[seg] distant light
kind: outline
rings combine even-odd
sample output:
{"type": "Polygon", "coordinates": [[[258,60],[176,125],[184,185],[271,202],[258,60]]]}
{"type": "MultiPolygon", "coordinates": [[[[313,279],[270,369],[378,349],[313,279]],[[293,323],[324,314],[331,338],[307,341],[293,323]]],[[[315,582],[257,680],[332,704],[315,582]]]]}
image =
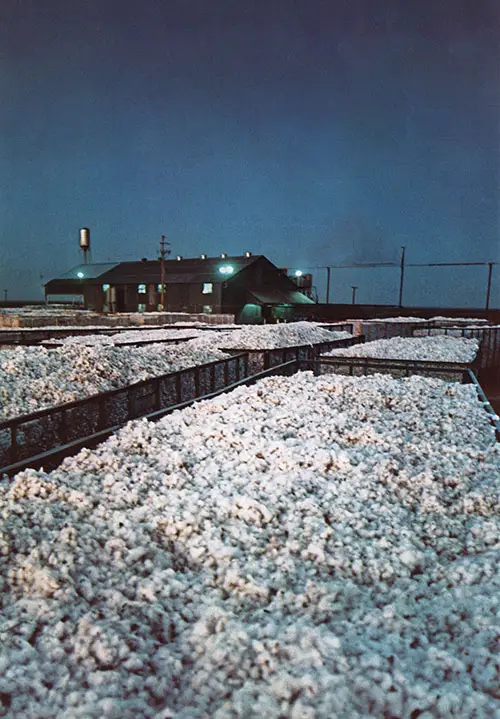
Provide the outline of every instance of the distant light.
{"type": "Polygon", "coordinates": [[[301,277],[303,274],[304,273],[300,270],[296,270],[295,273],[294,273],[296,277],[301,277]]]}
{"type": "Polygon", "coordinates": [[[82,278],[84,278],[84,273],[80,271],[78,272],[77,273],[77,277],[81,279],[82,278]]]}
{"type": "Polygon", "coordinates": [[[224,265],[219,268],[219,272],[223,274],[232,274],[234,270],[233,266],[229,265],[224,265]]]}

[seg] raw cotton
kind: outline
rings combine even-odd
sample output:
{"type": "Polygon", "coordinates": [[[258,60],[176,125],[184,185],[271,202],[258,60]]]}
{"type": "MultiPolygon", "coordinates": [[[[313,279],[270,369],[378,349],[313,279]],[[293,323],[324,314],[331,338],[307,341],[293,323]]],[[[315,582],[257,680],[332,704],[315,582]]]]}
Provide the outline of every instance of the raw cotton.
{"type": "Polygon", "coordinates": [[[246,349],[250,350],[271,349],[293,346],[309,345],[352,337],[350,333],[343,331],[332,331],[323,328],[316,323],[302,321],[300,322],[266,325],[247,325],[228,333],[221,332],[218,337],[214,337],[212,333],[202,333],[195,343],[200,344],[216,342],[216,346],[231,349],[246,349]]]}
{"type": "Polygon", "coordinates": [[[425,360],[443,362],[456,362],[465,363],[472,362],[477,353],[479,342],[474,338],[452,337],[445,335],[426,337],[397,337],[372,341],[346,348],[335,349],[324,354],[328,356],[348,356],[411,360],[425,360]]]}
{"type": "Polygon", "coordinates": [[[50,349],[35,347],[20,347],[0,351],[0,419],[6,419],[113,389],[145,379],[211,361],[224,358],[228,355],[213,347],[193,347],[189,342],[178,345],[151,344],[144,347],[83,346],[73,342],[60,348],[50,349]]]}
{"type": "Polygon", "coordinates": [[[253,326],[228,331],[198,330],[199,337],[175,346],[162,344],[120,348],[112,345],[131,337],[143,339],[148,335],[153,339],[157,332],[159,337],[190,337],[194,331],[170,330],[156,330],[151,333],[118,333],[111,338],[102,336],[70,338],[60,347],[49,349],[38,347],[18,347],[0,352],[0,419],[6,419],[116,388],[151,377],[226,357],[221,348],[263,349],[315,343],[322,341],[350,337],[349,333],[324,330],[312,323],[300,322],[281,325],[253,326]]]}
{"type": "Polygon", "coordinates": [[[131,423],[94,451],[85,450],[52,473],[26,471],[0,485],[0,574],[1,590],[0,700],[6,717],[191,719],[384,717],[487,719],[500,716],[498,621],[500,613],[500,455],[488,418],[472,387],[427,379],[318,377],[302,372],[290,378],[272,378],[176,413],[155,424],[143,420],[131,423]]]}
{"type": "Polygon", "coordinates": [[[51,343],[68,345],[72,344],[85,345],[113,345],[118,346],[124,343],[135,343],[168,340],[187,340],[198,336],[201,331],[193,330],[171,329],[136,329],[134,330],[121,331],[110,335],[102,335],[102,334],[78,336],[72,336],[60,339],[47,340],[43,343],[46,345],[51,343]]]}

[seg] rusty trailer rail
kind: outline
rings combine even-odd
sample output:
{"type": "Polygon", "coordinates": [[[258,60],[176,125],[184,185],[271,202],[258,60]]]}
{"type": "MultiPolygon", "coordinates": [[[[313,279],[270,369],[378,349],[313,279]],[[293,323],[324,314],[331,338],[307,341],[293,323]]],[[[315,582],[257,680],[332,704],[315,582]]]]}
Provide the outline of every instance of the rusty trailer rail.
{"type": "MultiPolygon", "coordinates": [[[[0,468],[0,476],[11,476],[27,468],[37,469],[43,467],[48,470],[55,468],[65,457],[74,455],[83,448],[93,448],[102,442],[125,425],[129,419],[75,440],[34,455],[0,468]]],[[[197,402],[212,399],[223,393],[231,391],[241,386],[250,385],[267,376],[279,374],[290,375],[296,372],[298,367],[297,359],[287,361],[281,365],[272,367],[255,374],[238,379],[223,387],[170,405],[145,414],[140,414],[141,418],[151,421],[156,421],[176,410],[181,410],[197,402]]]]}
{"type": "MultiPolygon", "coordinates": [[[[436,324],[424,327],[415,327],[412,335],[416,337],[429,336],[438,336],[442,335],[454,337],[458,337],[471,338],[479,340],[480,346],[478,353],[478,372],[486,369],[491,370],[500,366],[500,326],[481,325],[475,326],[465,326],[435,325],[436,324]]],[[[498,373],[500,376],[500,369],[498,373]]]]}
{"type": "MultiPolygon", "coordinates": [[[[58,465],[63,458],[74,454],[84,447],[95,447],[132,419],[143,418],[154,421],[178,409],[182,409],[198,401],[206,400],[271,375],[281,374],[290,375],[299,370],[313,370],[315,374],[333,372],[355,376],[385,372],[399,377],[419,374],[438,377],[444,372],[456,382],[474,382],[480,398],[493,421],[496,416],[474,373],[469,366],[458,363],[443,363],[400,360],[374,360],[369,358],[323,357],[318,353],[330,348],[306,346],[235,354],[228,358],[181,370],[69,403],[29,414],[0,423],[0,456],[2,464],[0,475],[12,475],[29,467],[51,469],[58,465]]],[[[362,342],[364,337],[349,339],[351,345],[362,342]]],[[[496,437],[500,440],[500,425],[495,422],[496,437]]]]}
{"type": "Polygon", "coordinates": [[[358,343],[362,338],[355,337],[309,345],[258,351],[230,351],[230,357],[155,377],[123,387],[0,422],[0,474],[11,475],[27,467],[53,466],[54,462],[78,451],[85,446],[94,446],[132,419],[162,416],[165,412],[237,387],[242,380],[254,381],[275,368],[279,371],[291,371],[292,363],[296,370],[299,360],[312,358],[322,351],[358,343]]]}
{"type": "Polygon", "coordinates": [[[478,397],[489,417],[490,423],[494,429],[496,441],[500,442],[500,419],[488,399],[472,367],[464,363],[449,363],[409,360],[392,360],[369,358],[337,357],[318,357],[313,360],[299,362],[299,369],[313,371],[315,375],[319,375],[332,373],[353,376],[367,376],[375,374],[389,374],[395,378],[408,377],[414,374],[467,384],[474,384],[478,397]]]}
{"type": "Polygon", "coordinates": [[[166,408],[192,401],[203,396],[225,389],[249,375],[248,355],[239,354],[231,357],[187,368],[141,381],[124,387],[90,396],[86,398],[48,408],[0,422],[0,474],[9,474],[29,466],[42,466],[43,462],[38,460],[58,453],[63,456],[63,448],[72,448],[75,452],[93,438],[107,436],[130,420],[139,418],[166,408]]]}
{"type": "Polygon", "coordinates": [[[340,339],[335,339],[313,344],[292,346],[288,347],[268,349],[257,349],[251,350],[243,348],[232,349],[222,348],[221,351],[229,353],[247,353],[249,357],[250,374],[257,373],[270,368],[280,365],[293,359],[300,361],[312,360],[323,353],[333,349],[353,346],[364,342],[364,335],[340,339]]]}
{"type": "MultiPolygon", "coordinates": [[[[0,328],[0,346],[45,346],[52,348],[60,346],[53,341],[70,337],[82,337],[94,335],[102,335],[106,336],[122,334],[131,331],[145,332],[149,331],[170,329],[175,330],[193,330],[232,331],[238,327],[232,328],[226,325],[222,327],[215,325],[198,326],[194,323],[190,325],[184,325],[180,327],[176,325],[163,325],[99,326],[91,328],[87,327],[66,327],[62,326],[55,328],[33,327],[27,328],[0,328]]],[[[138,340],[139,345],[144,343],[138,340]]]]}
{"type": "MultiPolygon", "coordinates": [[[[185,337],[171,338],[147,340],[139,340],[120,342],[116,342],[112,345],[105,345],[108,346],[112,346],[116,348],[129,347],[137,347],[154,344],[167,344],[172,345],[181,344],[196,338],[196,336],[185,337]]],[[[54,349],[66,346],[63,342],[58,342],[47,340],[36,345],[48,349],[54,349]]],[[[85,343],[80,343],[85,346],[85,343]]]]}
{"type": "Polygon", "coordinates": [[[319,356],[311,363],[309,368],[313,369],[315,374],[336,373],[351,376],[363,376],[375,374],[389,374],[395,377],[407,377],[414,374],[461,382],[465,381],[467,371],[474,366],[470,363],[441,362],[422,360],[406,360],[363,357],[329,356],[319,356]]]}

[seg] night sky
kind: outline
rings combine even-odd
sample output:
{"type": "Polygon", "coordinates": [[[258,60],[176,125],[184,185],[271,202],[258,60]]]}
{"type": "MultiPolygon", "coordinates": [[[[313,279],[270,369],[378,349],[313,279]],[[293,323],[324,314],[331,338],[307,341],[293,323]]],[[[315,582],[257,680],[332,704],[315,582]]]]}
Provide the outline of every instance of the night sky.
{"type": "MultiPolygon", "coordinates": [[[[41,284],[80,262],[77,231],[84,225],[91,229],[93,261],[131,260],[157,257],[160,236],[167,234],[174,255],[263,253],[277,265],[312,272],[322,301],[325,293],[325,270],[311,269],[325,264],[398,261],[401,245],[405,245],[407,262],[500,261],[499,143],[500,59],[500,4],[493,0],[140,0],[4,0],[0,4],[0,298],[42,298],[41,284]]],[[[486,268],[476,270],[408,271],[405,304],[484,305],[486,268]]],[[[398,273],[393,270],[332,271],[331,300],[350,301],[352,284],[358,285],[358,302],[397,302],[398,273]]],[[[494,272],[493,304],[500,307],[500,269],[494,272]]]]}

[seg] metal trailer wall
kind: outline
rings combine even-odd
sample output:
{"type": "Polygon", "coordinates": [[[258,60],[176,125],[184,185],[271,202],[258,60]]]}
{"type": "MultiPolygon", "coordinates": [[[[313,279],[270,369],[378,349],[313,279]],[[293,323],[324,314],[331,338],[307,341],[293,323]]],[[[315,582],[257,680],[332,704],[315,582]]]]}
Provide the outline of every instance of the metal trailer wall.
{"type": "Polygon", "coordinates": [[[248,357],[242,353],[229,358],[199,365],[149,379],[117,389],[94,395],[87,398],[10,419],[0,423],[0,475],[4,472],[10,472],[9,467],[26,459],[91,436],[104,430],[116,429],[131,419],[220,390],[248,375],[248,357]]]}
{"type": "Polygon", "coordinates": [[[456,337],[476,338],[480,341],[479,362],[480,369],[488,369],[499,367],[499,375],[500,373],[500,326],[470,326],[468,327],[438,326],[434,325],[424,327],[416,326],[412,335],[416,337],[429,336],[440,336],[444,335],[456,337]]]}
{"type": "Polygon", "coordinates": [[[453,382],[461,382],[468,381],[468,371],[473,369],[475,363],[441,362],[422,360],[404,360],[361,357],[329,356],[318,356],[314,363],[314,370],[316,374],[338,374],[350,376],[366,376],[376,374],[389,374],[395,378],[408,377],[413,374],[417,374],[453,382]]]}
{"type": "Polygon", "coordinates": [[[497,414],[488,399],[479,382],[472,366],[461,363],[449,363],[409,360],[392,360],[365,358],[319,356],[314,360],[300,363],[302,369],[312,369],[316,375],[331,374],[341,374],[351,376],[368,376],[374,374],[388,374],[395,378],[408,377],[414,374],[441,379],[450,382],[471,383],[475,386],[478,398],[487,414],[495,433],[495,439],[500,443],[500,421],[497,414]]]}
{"type": "Polygon", "coordinates": [[[419,322],[399,322],[379,320],[363,320],[362,327],[362,331],[367,342],[383,339],[389,339],[393,337],[409,337],[414,336],[414,331],[422,326],[427,327],[427,323],[419,322]]]}
{"type": "Polygon", "coordinates": [[[294,359],[301,360],[310,360],[324,352],[327,352],[333,349],[352,346],[364,342],[364,335],[341,339],[335,339],[311,345],[294,346],[282,348],[268,349],[260,349],[250,350],[242,348],[234,349],[222,349],[223,352],[232,353],[248,353],[248,358],[250,374],[262,371],[294,359]]]}
{"type": "Polygon", "coordinates": [[[145,325],[167,325],[179,322],[198,322],[206,324],[234,324],[234,315],[227,313],[199,313],[181,312],[143,313],[135,312],[112,314],[100,314],[83,310],[58,312],[53,310],[43,314],[13,313],[0,312],[0,326],[13,329],[59,327],[100,327],[121,328],[129,326],[136,328],[145,325]]]}
{"type": "MultiPolygon", "coordinates": [[[[229,331],[239,328],[235,325],[205,325],[201,327],[195,323],[191,325],[185,323],[180,327],[175,325],[169,326],[129,326],[120,327],[74,328],[27,329],[27,328],[10,330],[6,329],[0,329],[0,345],[17,345],[28,346],[41,344],[50,340],[62,339],[74,336],[79,337],[95,335],[113,335],[129,331],[151,331],[155,329],[173,329],[179,331],[187,331],[191,329],[217,331],[229,331]]],[[[163,342],[168,340],[147,340],[148,343],[163,342]]],[[[143,344],[138,341],[127,344],[143,344]]],[[[184,341],[180,336],[177,341],[184,341]]]]}
{"type": "Polygon", "coordinates": [[[0,473],[11,473],[29,465],[26,461],[70,444],[74,445],[74,454],[97,434],[105,432],[109,435],[129,420],[134,419],[194,400],[224,389],[242,380],[266,371],[284,363],[296,363],[301,359],[312,359],[321,351],[358,343],[363,338],[348,338],[319,344],[250,352],[234,351],[231,357],[159,376],[117,389],[94,395],[87,398],[39,411],[0,422],[0,473]]]}

